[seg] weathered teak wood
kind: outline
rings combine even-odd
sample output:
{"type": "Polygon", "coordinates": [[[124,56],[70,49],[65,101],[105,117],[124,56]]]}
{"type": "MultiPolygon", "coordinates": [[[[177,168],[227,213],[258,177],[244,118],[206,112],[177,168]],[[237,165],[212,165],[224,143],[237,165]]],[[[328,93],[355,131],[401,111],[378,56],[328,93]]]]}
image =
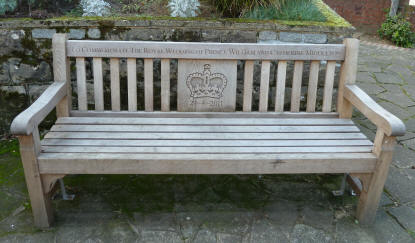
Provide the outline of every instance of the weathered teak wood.
{"type": "Polygon", "coordinates": [[[315,112],[316,100],[317,96],[318,80],[320,61],[312,61],[310,65],[309,82],[308,86],[307,99],[307,106],[306,111],[309,112],[315,112]]]}
{"type": "Polygon", "coordinates": [[[261,174],[280,173],[343,173],[347,171],[362,173],[373,171],[376,161],[376,157],[370,153],[337,153],[317,154],[309,153],[299,154],[295,153],[289,154],[163,154],[159,155],[151,154],[114,154],[92,153],[42,153],[39,157],[39,166],[41,173],[62,173],[62,170],[69,174],[181,174],[247,174],[257,173],[261,174]],[[99,163],[89,163],[89,161],[99,161],[99,163]]]}
{"type": "Polygon", "coordinates": [[[270,68],[270,61],[262,61],[261,70],[261,77],[260,90],[259,109],[260,112],[266,112],[268,109],[268,98],[269,88],[270,68]]]}
{"type": "Polygon", "coordinates": [[[246,61],[245,63],[244,76],[243,105],[243,111],[246,112],[250,112],[252,109],[252,102],[253,82],[254,61],[246,61]]]}
{"type": "Polygon", "coordinates": [[[161,62],[161,111],[170,111],[170,59],[162,59],[161,62]]]}
{"type": "Polygon", "coordinates": [[[287,65],[287,61],[279,61],[278,64],[277,78],[276,91],[275,111],[278,112],[283,112],[284,110],[284,103],[285,91],[286,71],[287,65]]]}
{"type": "Polygon", "coordinates": [[[54,83],[27,109],[16,117],[11,126],[12,133],[19,136],[21,155],[36,226],[47,227],[52,221],[50,196],[56,180],[68,174],[228,174],[311,173],[348,173],[359,178],[363,184],[356,215],[361,223],[366,224],[373,221],[388,171],[396,136],[404,135],[405,127],[400,120],[385,110],[354,84],[356,76],[358,48],[358,40],[346,39],[343,45],[316,45],[294,44],[285,45],[251,44],[94,41],[68,41],[65,34],[56,34],[53,38],[54,83]],[[379,128],[373,145],[350,119],[353,105],[379,128]],[[104,110],[104,99],[102,58],[110,58],[111,94],[111,110],[104,110]],[[88,110],[85,57],[93,57],[93,69],[95,110],[88,110]],[[154,111],[154,101],[153,59],[161,59],[161,111],[154,111]],[[79,110],[71,111],[71,102],[69,57],[76,59],[79,110]],[[120,58],[127,58],[128,110],[121,111],[120,58]],[[170,87],[170,59],[178,59],[177,85],[177,111],[170,111],[170,92],[176,90],[170,87]],[[136,58],[144,59],[144,111],[138,111],[137,76],[136,58]],[[37,126],[55,106],[58,116],[56,123],[40,142],[37,126]],[[278,61],[276,79],[275,112],[269,111],[268,104],[271,61],[278,61]],[[290,111],[284,112],[287,61],[294,61],[294,69],[291,96],[290,111]],[[322,111],[316,111],[318,80],[320,61],[327,61],[324,88],[322,111]],[[301,111],[301,91],[304,61],[311,61],[309,77],[306,112],[301,111]],[[332,112],[332,104],[336,62],[342,62],[337,101],[337,112],[332,112]],[[242,94],[237,93],[237,65],[239,60],[245,61],[242,94]],[[261,63],[260,84],[259,90],[253,88],[255,60],[261,63]],[[259,111],[252,111],[253,93],[259,92],[259,111]],[[244,96],[242,111],[236,111],[236,94],[244,96]]]}
{"type": "Polygon", "coordinates": [[[334,61],[328,61],[327,64],[326,72],[324,89],[323,100],[323,104],[322,111],[325,112],[331,112],[332,106],[333,87],[334,81],[335,70],[336,62],[334,61]]]}
{"type": "Polygon", "coordinates": [[[136,111],[137,109],[137,82],[136,63],[136,59],[132,58],[128,58],[127,61],[127,65],[128,93],[128,111],[136,111]]]}
{"type": "Polygon", "coordinates": [[[100,111],[104,110],[104,98],[103,83],[102,62],[102,58],[93,58],[93,66],[94,86],[94,92],[95,110],[100,111]]]}
{"type": "Polygon", "coordinates": [[[356,79],[357,70],[358,52],[359,44],[359,40],[355,39],[345,39],[343,42],[346,48],[345,54],[345,58],[342,64],[340,72],[340,76],[338,88],[337,105],[337,110],[339,113],[341,118],[351,118],[352,114],[352,106],[349,101],[344,98],[345,85],[350,84],[354,84],[356,79]]]}
{"type": "Polygon", "coordinates": [[[133,112],[123,111],[119,112],[101,111],[90,111],[86,112],[73,110],[69,115],[76,117],[102,117],[137,118],[141,117],[156,118],[323,118],[338,118],[339,114],[336,112],[325,113],[319,112],[309,113],[311,112],[295,112],[295,113],[287,111],[287,112],[259,112],[255,111],[249,112],[181,112],[174,111],[166,112],[155,111],[150,113],[142,111],[133,112]]]}
{"type": "Polygon", "coordinates": [[[52,39],[53,68],[54,78],[55,82],[62,82],[66,84],[66,96],[62,99],[61,99],[59,103],[56,107],[57,112],[57,116],[60,117],[69,116],[69,112],[71,111],[72,102],[71,101],[71,86],[69,85],[70,79],[70,64],[69,59],[67,56],[67,52],[66,45],[68,38],[66,34],[55,34],[52,39]]]}
{"type": "Polygon", "coordinates": [[[177,107],[178,111],[189,112],[212,112],[216,111],[221,112],[226,112],[235,111],[236,103],[237,60],[195,60],[179,59],[178,64],[177,107]]]}
{"type": "Polygon", "coordinates": [[[37,128],[36,128],[31,135],[25,135],[19,136],[20,150],[25,176],[27,186],[31,203],[31,206],[34,218],[34,222],[36,226],[43,227],[49,227],[53,220],[53,215],[51,206],[50,195],[45,191],[43,187],[38,165],[38,155],[40,151],[39,136],[37,128]]]}
{"type": "Polygon", "coordinates": [[[78,101],[78,108],[80,111],[84,111],[88,110],[87,95],[86,76],[85,63],[85,59],[83,58],[76,58],[76,62],[77,80],[78,101]]]}
{"type": "Polygon", "coordinates": [[[302,80],[303,66],[304,62],[302,61],[295,61],[294,66],[294,72],[291,97],[291,112],[299,112],[300,108],[301,94],[301,88],[302,80]]]}
{"type": "Polygon", "coordinates": [[[110,65],[111,85],[111,105],[112,111],[120,111],[120,87],[119,68],[119,58],[111,58],[110,61],[110,65]]]}
{"type": "Polygon", "coordinates": [[[365,92],[355,85],[346,85],[344,88],[344,100],[348,102],[355,107],[361,112],[372,122],[380,129],[385,132],[389,136],[400,136],[404,135],[406,129],[404,123],[398,118],[386,110],[378,104],[369,96],[365,92]]]}
{"type": "Polygon", "coordinates": [[[77,57],[81,56],[88,57],[115,57],[138,58],[163,58],[186,59],[237,60],[315,60],[344,60],[344,55],[345,49],[344,45],[334,44],[312,44],[307,45],[301,44],[282,44],[278,45],[270,44],[236,43],[208,43],[186,42],[167,42],[131,41],[84,41],[71,40],[67,42],[67,48],[68,56],[72,56],[77,57]]]}
{"type": "Polygon", "coordinates": [[[33,132],[44,118],[58,105],[62,103],[61,101],[65,98],[67,94],[66,83],[62,82],[53,82],[44,92],[30,107],[18,115],[13,121],[11,126],[11,130],[12,134],[19,135],[29,135],[33,133],[33,132]]]}
{"type": "Polygon", "coordinates": [[[153,111],[153,59],[144,59],[144,85],[145,105],[145,111],[153,111]]]}
{"type": "Polygon", "coordinates": [[[383,189],[387,176],[389,170],[389,166],[392,160],[393,152],[397,138],[385,135],[383,131],[379,129],[376,134],[375,142],[374,147],[374,152],[377,157],[377,162],[375,170],[368,181],[367,180],[367,185],[363,185],[363,189],[360,196],[356,214],[357,219],[363,224],[370,224],[374,221],[381,196],[383,189]]]}

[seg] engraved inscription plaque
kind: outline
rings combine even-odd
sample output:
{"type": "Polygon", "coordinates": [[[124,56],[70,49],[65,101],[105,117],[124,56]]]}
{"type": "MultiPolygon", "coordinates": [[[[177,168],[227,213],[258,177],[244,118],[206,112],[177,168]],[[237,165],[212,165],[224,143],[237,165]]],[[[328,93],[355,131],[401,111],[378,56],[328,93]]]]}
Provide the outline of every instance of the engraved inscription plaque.
{"type": "Polygon", "coordinates": [[[203,112],[212,111],[235,111],[236,99],[236,85],[237,61],[205,60],[189,60],[181,59],[178,63],[178,111],[185,111],[189,112],[194,111],[203,112]]]}

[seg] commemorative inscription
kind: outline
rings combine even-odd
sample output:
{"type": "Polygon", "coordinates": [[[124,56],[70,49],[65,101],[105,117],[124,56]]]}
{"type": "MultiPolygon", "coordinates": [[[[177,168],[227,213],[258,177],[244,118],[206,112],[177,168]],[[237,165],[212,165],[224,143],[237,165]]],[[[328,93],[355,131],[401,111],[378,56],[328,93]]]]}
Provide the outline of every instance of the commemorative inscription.
{"type": "Polygon", "coordinates": [[[236,61],[195,60],[179,60],[178,69],[178,111],[235,111],[236,93],[236,61]]]}
{"type": "Polygon", "coordinates": [[[284,50],[268,49],[270,50],[258,49],[260,50],[250,49],[231,48],[223,49],[186,49],[164,48],[137,48],[133,47],[131,48],[117,47],[113,48],[99,47],[74,47],[71,49],[71,53],[81,53],[85,55],[89,53],[99,53],[106,54],[104,53],[115,54],[157,54],[161,55],[165,54],[186,55],[237,55],[251,56],[264,55],[272,55],[279,56],[277,55],[310,56],[327,56],[338,55],[342,52],[330,50],[311,50],[313,49],[305,50],[290,50],[288,49],[284,50]]]}
{"type": "Polygon", "coordinates": [[[344,45],[300,45],[288,44],[276,45],[254,44],[234,44],[228,43],[224,44],[202,43],[195,44],[163,42],[117,42],[77,41],[68,41],[67,51],[69,56],[84,57],[120,57],[143,58],[167,58],[190,59],[245,59],[258,60],[256,59],[281,60],[344,60],[344,45]]]}

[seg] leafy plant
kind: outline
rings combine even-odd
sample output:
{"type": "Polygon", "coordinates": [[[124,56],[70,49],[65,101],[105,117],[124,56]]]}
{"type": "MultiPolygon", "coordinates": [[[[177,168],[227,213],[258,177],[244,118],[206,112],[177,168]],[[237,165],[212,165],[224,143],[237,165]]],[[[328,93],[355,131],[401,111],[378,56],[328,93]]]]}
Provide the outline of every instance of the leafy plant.
{"type": "Polygon", "coordinates": [[[309,21],[313,21],[324,22],[328,20],[313,3],[313,1],[309,0],[289,0],[279,9],[272,6],[270,7],[257,7],[245,14],[244,17],[248,18],[259,19],[273,19],[286,20],[309,21]]]}
{"type": "Polygon", "coordinates": [[[256,8],[260,7],[265,8],[269,7],[273,7],[279,10],[287,0],[212,0],[215,6],[217,6],[218,11],[222,13],[223,16],[227,17],[231,17],[235,18],[243,16],[250,11],[256,8]]]}
{"type": "Polygon", "coordinates": [[[197,16],[197,12],[199,11],[200,4],[198,0],[170,0],[168,4],[168,8],[169,7],[171,12],[171,16],[176,17],[193,17],[197,16]]]}
{"type": "Polygon", "coordinates": [[[394,43],[399,46],[408,48],[412,47],[415,41],[415,33],[411,29],[411,25],[402,15],[398,14],[398,15],[392,17],[388,16],[386,20],[382,24],[378,32],[379,36],[386,39],[390,40],[394,43]]]}
{"type": "Polygon", "coordinates": [[[109,15],[110,11],[109,12],[110,6],[111,5],[103,0],[81,0],[80,4],[81,4],[83,11],[83,16],[102,16],[109,15]]]}
{"type": "Polygon", "coordinates": [[[6,13],[7,12],[12,12],[16,9],[18,4],[17,0],[0,0],[0,15],[2,15],[6,13]]]}
{"type": "Polygon", "coordinates": [[[122,9],[121,11],[124,13],[139,13],[144,3],[139,0],[122,0],[121,3],[123,4],[122,9]]]}

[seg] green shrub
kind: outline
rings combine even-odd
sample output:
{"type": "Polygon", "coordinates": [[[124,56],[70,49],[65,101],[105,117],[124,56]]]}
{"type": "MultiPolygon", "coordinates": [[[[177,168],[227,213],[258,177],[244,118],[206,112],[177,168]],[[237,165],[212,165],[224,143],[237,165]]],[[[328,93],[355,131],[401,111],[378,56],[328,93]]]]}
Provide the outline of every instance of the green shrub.
{"type": "Polygon", "coordinates": [[[7,12],[13,12],[17,7],[17,0],[0,0],[0,15],[2,15],[6,13],[7,12]]]}
{"type": "Polygon", "coordinates": [[[270,19],[288,20],[305,21],[313,21],[324,22],[328,20],[326,18],[314,4],[312,0],[290,0],[285,3],[280,9],[273,7],[258,7],[248,12],[244,17],[248,18],[261,19],[265,20],[270,19]]]}
{"type": "Polygon", "coordinates": [[[273,7],[280,10],[281,6],[288,0],[212,0],[215,7],[216,6],[219,12],[221,12],[224,17],[230,17],[235,18],[243,16],[248,12],[258,7],[262,7],[264,8],[269,7],[273,7]]]}
{"type": "Polygon", "coordinates": [[[399,46],[408,48],[412,47],[415,41],[415,34],[411,30],[411,24],[407,21],[401,15],[397,15],[392,17],[388,16],[384,23],[383,22],[378,32],[379,36],[386,39],[390,40],[394,43],[399,46]]]}

